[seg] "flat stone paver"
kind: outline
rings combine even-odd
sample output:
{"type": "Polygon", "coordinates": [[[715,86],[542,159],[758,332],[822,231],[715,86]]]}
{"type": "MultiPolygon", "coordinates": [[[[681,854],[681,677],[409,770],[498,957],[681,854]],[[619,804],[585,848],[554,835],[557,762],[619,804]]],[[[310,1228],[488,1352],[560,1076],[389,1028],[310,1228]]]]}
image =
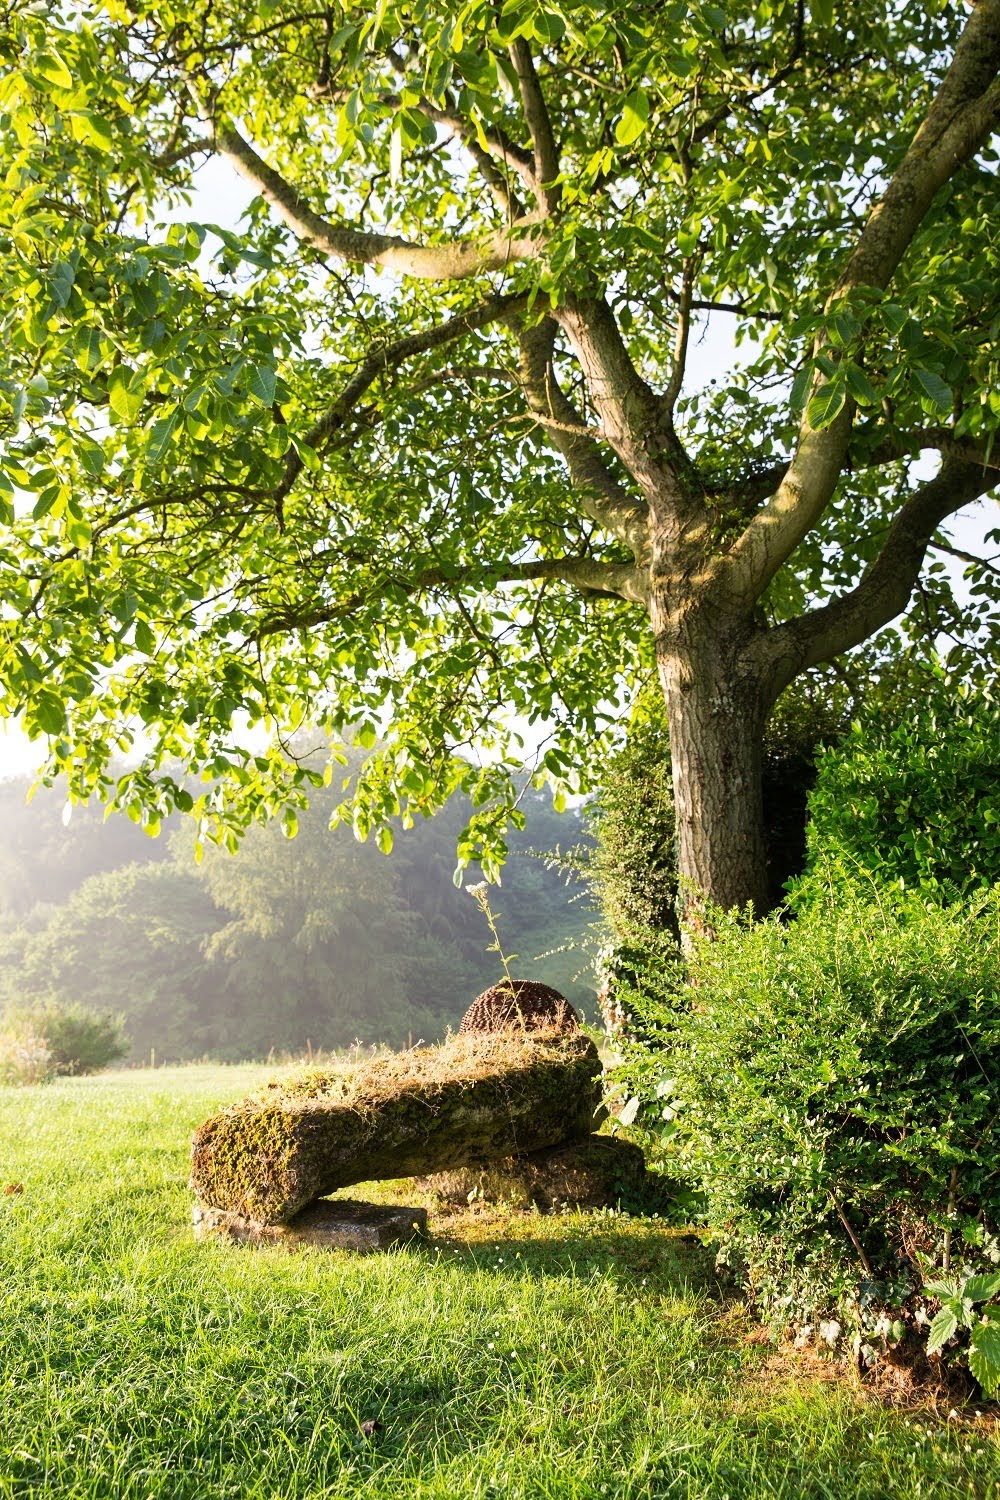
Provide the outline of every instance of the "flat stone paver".
{"type": "Polygon", "coordinates": [[[196,1204],[193,1212],[195,1232],[197,1238],[221,1237],[248,1244],[275,1244],[288,1246],[309,1245],[333,1249],[348,1249],[363,1253],[383,1250],[427,1234],[427,1210],[421,1207],[381,1205],[352,1200],[319,1199],[305,1208],[286,1224],[266,1225],[221,1209],[196,1204]]]}

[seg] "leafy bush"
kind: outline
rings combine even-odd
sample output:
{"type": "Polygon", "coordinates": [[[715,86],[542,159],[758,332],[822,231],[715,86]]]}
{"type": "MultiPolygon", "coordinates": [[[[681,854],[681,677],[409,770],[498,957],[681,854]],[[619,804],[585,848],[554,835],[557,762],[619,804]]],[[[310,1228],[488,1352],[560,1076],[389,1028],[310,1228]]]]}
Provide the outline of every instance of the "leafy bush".
{"type": "Polygon", "coordinates": [[[819,758],[817,783],[809,799],[811,821],[807,838],[811,863],[840,860],[848,869],[859,866],[873,873],[881,883],[920,888],[946,903],[1000,879],[1000,702],[988,693],[952,687],[940,677],[903,721],[877,711],[863,716],[845,739],[819,758]]]}
{"type": "MultiPolygon", "coordinates": [[[[122,1019],[109,1011],[95,1011],[81,1004],[61,1004],[47,1002],[25,1007],[13,1007],[4,1012],[3,1026],[12,1050],[47,1052],[41,1076],[78,1075],[96,1072],[125,1056],[128,1050],[128,1042],[123,1031],[122,1019]]],[[[9,1081],[31,1082],[39,1079],[23,1077],[9,1081]]]]}
{"type": "MultiPolygon", "coordinates": [[[[697,949],[684,1009],[672,1011],[673,1045],[660,1058],[659,1091],[678,1166],[705,1194],[707,1221],[763,1306],[781,1323],[839,1332],[852,1327],[858,1339],[909,1337],[927,1325],[942,1294],[935,1278],[943,1274],[958,1297],[969,1276],[989,1276],[1000,1257],[1000,1179],[997,1132],[1000,1121],[1000,889],[970,908],[944,908],[905,891],[882,903],[838,890],[833,900],[818,902],[814,883],[806,908],[791,926],[773,918],[750,924],[719,914],[716,940],[697,949]]],[[[1000,1346],[1000,1303],[992,1302],[966,1327],[949,1330],[947,1352],[973,1344],[975,1373],[988,1389],[996,1385],[1000,1367],[984,1364],[983,1346],[1000,1346]]]]}

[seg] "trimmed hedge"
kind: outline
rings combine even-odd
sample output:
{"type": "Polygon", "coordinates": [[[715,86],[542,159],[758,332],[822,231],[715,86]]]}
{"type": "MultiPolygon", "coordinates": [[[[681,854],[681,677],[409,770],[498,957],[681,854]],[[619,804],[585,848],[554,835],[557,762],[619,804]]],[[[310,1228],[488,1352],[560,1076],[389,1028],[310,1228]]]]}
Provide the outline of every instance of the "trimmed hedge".
{"type": "Polygon", "coordinates": [[[808,844],[811,863],[838,861],[849,871],[865,869],[881,883],[918,888],[947,903],[1000,880],[1000,702],[987,692],[959,689],[940,682],[930,684],[925,699],[901,721],[878,713],[862,716],[842,742],[819,757],[817,783],[809,798],[808,844]]]}
{"type": "MultiPolygon", "coordinates": [[[[876,901],[837,885],[820,901],[816,876],[805,908],[791,925],[772,918],[747,925],[733,916],[716,916],[717,941],[698,947],[681,1007],[671,1010],[672,1046],[660,1057],[659,1092],[678,1165],[705,1194],[705,1219],[763,1307],[781,1324],[853,1328],[861,1339],[894,1327],[897,1338],[923,1327],[936,1305],[925,1283],[944,1273],[957,1278],[996,1270],[1000,1249],[1000,888],[970,906],[944,908],[909,891],[876,901]]],[[[949,1345],[960,1351],[970,1340],[960,1329],[949,1345]]]]}

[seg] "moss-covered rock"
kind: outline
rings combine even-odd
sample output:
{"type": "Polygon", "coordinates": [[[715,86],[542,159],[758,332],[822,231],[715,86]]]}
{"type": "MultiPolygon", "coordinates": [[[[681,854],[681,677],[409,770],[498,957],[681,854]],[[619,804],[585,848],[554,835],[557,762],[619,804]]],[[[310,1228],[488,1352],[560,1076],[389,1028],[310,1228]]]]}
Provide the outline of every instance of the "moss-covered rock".
{"type": "Polygon", "coordinates": [[[641,1148],[619,1137],[593,1134],[588,1139],[519,1155],[478,1168],[464,1167],[423,1178],[418,1185],[437,1194],[443,1201],[456,1203],[477,1200],[489,1203],[505,1203],[520,1207],[534,1206],[546,1213],[559,1208],[599,1208],[642,1199],[646,1184],[645,1160],[641,1148]]]}
{"type": "Polygon", "coordinates": [[[211,1117],[196,1130],[193,1144],[191,1186],[200,1202],[267,1224],[285,1223],[313,1199],[359,1182],[427,1174],[467,1165],[473,1166],[587,1137],[600,1101],[600,1063],[594,1044],[582,1033],[508,1032],[454,1037],[444,1046],[376,1057],[349,1071],[312,1070],[275,1084],[211,1117]]]}

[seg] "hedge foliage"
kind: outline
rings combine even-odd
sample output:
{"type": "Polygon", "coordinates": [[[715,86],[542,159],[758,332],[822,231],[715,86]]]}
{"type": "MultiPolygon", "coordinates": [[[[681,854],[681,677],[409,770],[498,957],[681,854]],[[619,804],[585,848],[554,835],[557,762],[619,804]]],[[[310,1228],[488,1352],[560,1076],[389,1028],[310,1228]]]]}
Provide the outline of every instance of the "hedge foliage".
{"type": "Polygon", "coordinates": [[[819,756],[817,783],[809,798],[809,863],[839,861],[848,869],[866,869],[881,883],[918,888],[942,901],[953,901],[1000,880],[1000,700],[990,693],[959,688],[940,678],[928,684],[928,694],[903,717],[874,712],[864,714],[840,743],[819,756]]]}
{"type": "MultiPolygon", "coordinates": [[[[873,889],[848,891],[839,878],[819,900],[816,874],[795,922],[718,915],[715,941],[697,947],[687,986],[668,1016],[671,1045],[659,1054],[658,1085],[665,1133],[678,1166],[704,1193],[706,1221],[731,1257],[740,1264],[757,1299],[782,1323],[855,1329],[864,1338],[889,1315],[897,1337],[928,1320],[928,1280],[945,1273],[960,1278],[996,1270],[1000,1246],[1000,889],[985,894],[974,904],[947,908],[907,890],[879,900],[873,889]]],[[[971,1335],[961,1329],[949,1343],[964,1348],[971,1335]]]]}

